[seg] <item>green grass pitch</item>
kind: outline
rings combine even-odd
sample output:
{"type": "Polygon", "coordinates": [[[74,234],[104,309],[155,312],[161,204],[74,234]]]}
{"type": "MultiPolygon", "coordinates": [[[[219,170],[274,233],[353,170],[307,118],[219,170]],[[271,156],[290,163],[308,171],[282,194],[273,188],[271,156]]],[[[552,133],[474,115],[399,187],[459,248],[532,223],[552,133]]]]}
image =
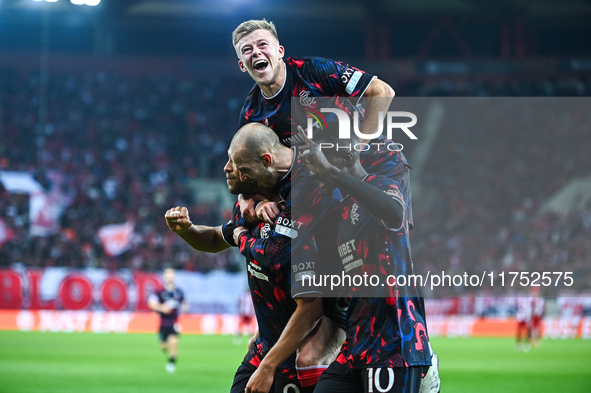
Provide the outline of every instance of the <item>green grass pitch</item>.
{"type": "MultiPolygon", "coordinates": [[[[228,392],[233,375],[245,352],[247,339],[243,339],[243,345],[234,345],[231,336],[204,336],[186,335],[181,337],[177,372],[169,376],[164,369],[165,357],[159,349],[156,334],[109,334],[14,332],[1,331],[0,336],[0,393],[93,393],[97,392],[120,393],[171,393],[176,392],[209,393],[228,392]]],[[[591,340],[544,340],[540,348],[533,348],[529,353],[515,352],[513,339],[457,338],[434,338],[431,343],[440,356],[443,393],[465,392],[516,393],[544,392],[585,393],[591,392],[591,340]]]]}

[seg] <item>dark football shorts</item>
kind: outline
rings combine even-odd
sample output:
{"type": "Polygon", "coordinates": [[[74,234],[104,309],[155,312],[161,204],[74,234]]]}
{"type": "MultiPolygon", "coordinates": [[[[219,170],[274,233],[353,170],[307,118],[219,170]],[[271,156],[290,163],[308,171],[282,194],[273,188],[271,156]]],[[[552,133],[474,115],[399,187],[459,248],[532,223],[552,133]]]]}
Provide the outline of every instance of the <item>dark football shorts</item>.
{"type": "Polygon", "coordinates": [[[318,383],[313,393],[358,393],[362,392],[367,393],[418,393],[420,388],[422,373],[425,368],[421,366],[413,367],[401,367],[397,368],[385,367],[374,367],[354,369],[349,368],[337,362],[333,362],[322,374],[318,383]]]}
{"type": "MultiPolygon", "coordinates": [[[[295,370],[292,372],[283,372],[279,369],[275,372],[273,384],[269,393],[300,393],[302,389],[295,370]]],[[[244,393],[248,382],[252,374],[256,371],[256,367],[245,360],[242,363],[236,371],[230,393],[244,393]]]]}
{"type": "Polygon", "coordinates": [[[179,334],[176,323],[172,326],[160,326],[159,333],[159,337],[162,342],[166,341],[167,339],[170,335],[174,335],[178,336],[179,334]]]}

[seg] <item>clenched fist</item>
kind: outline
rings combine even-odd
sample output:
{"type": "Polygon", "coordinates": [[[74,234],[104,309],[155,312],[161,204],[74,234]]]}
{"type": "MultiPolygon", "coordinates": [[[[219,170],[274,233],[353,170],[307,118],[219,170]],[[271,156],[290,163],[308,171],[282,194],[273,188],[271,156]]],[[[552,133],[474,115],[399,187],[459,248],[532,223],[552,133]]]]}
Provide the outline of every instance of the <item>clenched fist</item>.
{"type": "Polygon", "coordinates": [[[176,208],[172,208],[167,211],[165,215],[166,222],[169,228],[175,233],[180,234],[186,231],[191,228],[192,224],[188,212],[188,208],[184,207],[177,206],[176,208]]]}

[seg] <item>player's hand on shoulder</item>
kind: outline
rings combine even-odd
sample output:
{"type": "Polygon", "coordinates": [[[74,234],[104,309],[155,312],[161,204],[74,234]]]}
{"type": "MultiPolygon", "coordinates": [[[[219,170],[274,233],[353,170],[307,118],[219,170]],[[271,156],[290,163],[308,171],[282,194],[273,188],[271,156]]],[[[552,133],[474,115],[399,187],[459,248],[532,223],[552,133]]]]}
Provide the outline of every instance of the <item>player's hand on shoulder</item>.
{"type": "Polygon", "coordinates": [[[266,222],[270,224],[274,224],[276,218],[281,212],[282,208],[277,202],[271,201],[263,201],[257,204],[255,209],[257,218],[262,221],[266,222]]]}
{"type": "Polygon", "coordinates": [[[269,200],[263,195],[259,194],[247,196],[241,194],[238,196],[238,200],[240,207],[240,211],[243,218],[247,221],[252,223],[256,223],[262,221],[262,219],[258,218],[256,208],[258,202],[269,200]]]}
{"type": "Polygon", "coordinates": [[[242,217],[246,220],[250,222],[257,222],[255,207],[256,204],[254,199],[250,197],[246,197],[241,194],[238,196],[238,200],[242,217]]]}
{"type": "Polygon", "coordinates": [[[177,206],[177,207],[169,209],[165,214],[166,222],[170,230],[178,234],[185,232],[192,227],[192,223],[189,216],[188,209],[184,207],[177,206]]]}

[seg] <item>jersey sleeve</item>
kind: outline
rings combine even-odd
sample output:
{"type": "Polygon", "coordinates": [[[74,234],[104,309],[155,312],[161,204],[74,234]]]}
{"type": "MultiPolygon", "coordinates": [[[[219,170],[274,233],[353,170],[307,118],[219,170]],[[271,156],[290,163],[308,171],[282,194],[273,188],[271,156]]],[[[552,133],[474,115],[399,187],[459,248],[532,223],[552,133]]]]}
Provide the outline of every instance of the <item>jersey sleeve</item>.
{"type": "Polygon", "coordinates": [[[240,128],[251,121],[251,116],[253,113],[253,107],[256,106],[253,102],[253,98],[259,91],[256,84],[255,84],[249,93],[244,103],[240,113],[239,120],[239,128],[240,128]]]}
{"type": "Polygon", "coordinates": [[[238,129],[239,129],[246,124],[247,124],[248,120],[248,116],[247,116],[249,108],[248,106],[249,102],[248,98],[246,102],[245,102],[240,114],[239,119],[239,124],[238,129]]]}
{"type": "Polygon", "coordinates": [[[406,215],[406,207],[397,182],[389,179],[382,176],[368,175],[364,182],[343,171],[341,171],[337,180],[337,184],[341,190],[352,195],[358,202],[372,213],[375,217],[380,217],[383,224],[387,228],[393,230],[397,230],[401,229],[405,221],[406,215]],[[392,223],[401,223],[393,227],[392,223]]]}
{"type": "Polygon", "coordinates": [[[231,219],[229,221],[222,225],[222,235],[224,239],[227,244],[233,247],[237,247],[237,245],[234,241],[233,236],[233,230],[239,226],[249,227],[252,225],[246,221],[241,215],[239,202],[237,201],[234,206],[232,213],[231,219]]]}
{"type": "Polygon", "coordinates": [[[319,261],[319,253],[315,238],[309,233],[287,225],[291,220],[291,205],[289,202],[276,221],[275,225],[268,238],[257,238],[250,232],[243,232],[239,238],[239,246],[242,254],[256,261],[259,266],[277,269],[288,267],[291,273],[291,294],[293,298],[321,296],[323,291],[312,285],[312,279],[318,273],[319,261]]]}
{"type": "Polygon", "coordinates": [[[222,225],[222,235],[225,242],[229,245],[233,247],[236,247],[237,245],[234,241],[233,237],[233,233],[234,229],[238,226],[231,220],[228,221],[228,222],[222,225]]]}
{"type": "Polygon", "coordinates": [[[317,58],[310,58],[311,63],[308,71],[312,80],[322,85],[324,92],[327,96],[336,96],[361,97],[367,88],[376,76],[365,72],[357,68],[341,62],[323,58],[315,57],[317,58]]]}

